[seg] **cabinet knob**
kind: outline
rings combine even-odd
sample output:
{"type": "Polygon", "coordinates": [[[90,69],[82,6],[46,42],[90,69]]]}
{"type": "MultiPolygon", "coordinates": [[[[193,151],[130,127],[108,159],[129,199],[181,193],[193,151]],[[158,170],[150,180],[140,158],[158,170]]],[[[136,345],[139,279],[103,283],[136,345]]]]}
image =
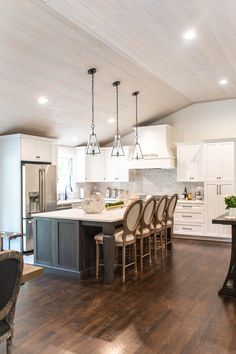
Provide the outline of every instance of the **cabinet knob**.
{"type": "Polygon", "coordinates": [[[39,159],[41,157],[38,155],[36,155],[36,158],[39,159]]]}

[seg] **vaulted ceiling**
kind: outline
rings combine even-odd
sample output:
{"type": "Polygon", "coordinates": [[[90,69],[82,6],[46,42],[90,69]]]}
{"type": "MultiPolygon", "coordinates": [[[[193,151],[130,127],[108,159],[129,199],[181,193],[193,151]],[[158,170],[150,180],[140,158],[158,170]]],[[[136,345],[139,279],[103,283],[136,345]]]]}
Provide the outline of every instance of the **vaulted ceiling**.
{"type": "Polygon", "coordinates": [[[96,129],[99,139],[104,141],[111,138],[115,129],[114,124],[107,124],[108,119],[115,118],[115,90],[112,86],[113,81],[120,80],[120,133],[125,133],[133,128],[135,111],[133,91],[140,90],[139,109],[140,123],[148,123],[196,102],[236,97],[236,47],[235,43],[236,27],[236,0],[43,0],[0,0],[0,134],[22,132],[58,138],[60,143],[74,145],[85,143],[89,132],[91,112],[91,79],[86,71],[91,67],[96,67],[95,84],[95,107],[96,129]],[[196,30],[197,36],[195,40],[186,42],[181,35],[190,28],[196,30]],[[49,99],[46,105],[38,105],[37,98],[43,95],[49,99]],[[220,86],[217,81],[224,77],[228,78],[229,82],[228,86],[220,86]]]}

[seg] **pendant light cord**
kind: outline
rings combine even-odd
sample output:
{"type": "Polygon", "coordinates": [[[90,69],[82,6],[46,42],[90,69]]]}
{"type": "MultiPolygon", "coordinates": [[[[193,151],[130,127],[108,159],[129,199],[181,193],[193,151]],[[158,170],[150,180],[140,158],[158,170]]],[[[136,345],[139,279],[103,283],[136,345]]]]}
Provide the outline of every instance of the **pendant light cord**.
{"type": "Polygon", "coordinates": [[[137,99],[138,101],[138,96],[137,95],[135,96],[136,102],[136,144],[138,141],[138,103],[137,99]]]}
{"type": "Polygon", "coordinates": [[[95,126],[94,121],[94,73],[92,73],[92,122],[91,126],[92,130],[92,134],[94,134],[94,130],[95,126]]]}
{"type": "Polygon", "coordinates": [[[119,127],[118,123],[119,125],[118,120],[119,113],[118,108],[119,103],[118,98],[118,84],[116,87],[116,109],[117,121],[116,123],[117,127],[116,132],[118,136],[119,132],[119,127]]]}

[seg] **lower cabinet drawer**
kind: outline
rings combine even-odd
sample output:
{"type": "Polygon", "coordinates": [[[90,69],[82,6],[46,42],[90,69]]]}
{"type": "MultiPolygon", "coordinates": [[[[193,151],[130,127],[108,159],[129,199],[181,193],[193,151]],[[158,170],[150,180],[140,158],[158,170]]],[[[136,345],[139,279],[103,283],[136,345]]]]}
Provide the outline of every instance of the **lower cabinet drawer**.
{"type": "Polygon", "coordinates": [[[203,212],[182,212],[176,211],[175,214],[175,222],[180,223],[196,223],[196,224],[200,223],[204,223],[204,216],[203,212]]]}
{"type": "Polygon", "coordinates": [[[194,224],[190,225],[186,224],[181,224],[175,223],[174,228],[174,234],[189,235],[203,235],[204,231],[204,225],[202,224],[194,224]]]}

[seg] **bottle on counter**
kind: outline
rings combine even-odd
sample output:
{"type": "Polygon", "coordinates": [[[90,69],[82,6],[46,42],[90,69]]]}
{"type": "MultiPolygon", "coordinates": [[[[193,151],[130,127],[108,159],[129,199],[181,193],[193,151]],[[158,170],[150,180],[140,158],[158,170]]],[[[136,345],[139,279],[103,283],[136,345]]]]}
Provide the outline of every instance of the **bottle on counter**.
{"type": "Polygon", "coordinates": [[[181,196],[181,199],[183,199],[187,200],[188,198],[188,194],[186,186],[184,190],[184,191],[181,196]]]}

